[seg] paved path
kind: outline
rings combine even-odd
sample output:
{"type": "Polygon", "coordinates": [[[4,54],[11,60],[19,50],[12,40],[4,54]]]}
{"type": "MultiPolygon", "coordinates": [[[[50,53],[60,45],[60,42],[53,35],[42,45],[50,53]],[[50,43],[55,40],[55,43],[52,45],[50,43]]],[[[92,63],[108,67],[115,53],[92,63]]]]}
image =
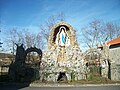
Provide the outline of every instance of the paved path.
{"type": "Polygon", "coordinates": [[[90,86],[84,87],[85,86],[81,87],[29,87],[21,89],[22,90],[120,90],[120,86],[90,86]]]}
{"type": "Polygon", "coordinates": [[[50,86],[49,85],[47,86],[33,85],[29,86],[25,85],[9,85],[5,86],[7,85],[1,86],[0,84],[0,90],[120,90],[120,84],[115,85],[117,84],[112,85],[114,84],[104,85],[93,85],[87,84],[89,85],[79,85],[71,86],[67,85],[69,86],[64,85],[60,85],[50,86]]]}

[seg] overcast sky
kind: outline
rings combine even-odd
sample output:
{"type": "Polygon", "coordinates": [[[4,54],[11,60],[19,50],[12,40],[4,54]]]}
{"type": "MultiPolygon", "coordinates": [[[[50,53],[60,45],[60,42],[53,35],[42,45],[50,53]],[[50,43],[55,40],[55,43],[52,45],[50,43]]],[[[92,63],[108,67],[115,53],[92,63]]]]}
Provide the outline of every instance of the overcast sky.
{"type": "MultiPolygon", "coordinates": [[[[106,21],[111,21],[120,24],[120,0],[0,0],[0,24],[1,30],[2,30],[15,27],[20,28],[27,28],[31,30],[31,32],[39,32],[39,27],[37,26],[45,22],[50,16],[55,15],[62,12],[65,14],[65,20],[75,28],[78,30],[79,30],[87,24],[92,20],[94,19],[98,19],[106,21]]],[[[4,31],[3,30],[0,34],[2,36],[4,31]]]]}

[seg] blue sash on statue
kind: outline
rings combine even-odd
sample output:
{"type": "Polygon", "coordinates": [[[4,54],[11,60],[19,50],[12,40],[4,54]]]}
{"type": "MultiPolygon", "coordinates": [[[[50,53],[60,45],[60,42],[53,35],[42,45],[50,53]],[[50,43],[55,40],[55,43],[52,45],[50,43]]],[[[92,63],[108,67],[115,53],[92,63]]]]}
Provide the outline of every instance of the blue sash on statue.
{"type": "Polygon", "coordinates": [[[65,37],[62,33],[62,43],[66,44],[65,43],[65,37]]]}

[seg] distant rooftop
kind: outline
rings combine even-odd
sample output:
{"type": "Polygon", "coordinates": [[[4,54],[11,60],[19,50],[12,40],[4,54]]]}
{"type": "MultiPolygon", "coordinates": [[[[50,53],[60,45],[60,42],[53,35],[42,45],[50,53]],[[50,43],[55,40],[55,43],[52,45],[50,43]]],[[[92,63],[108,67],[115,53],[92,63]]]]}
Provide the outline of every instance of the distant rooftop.
{"type": "MultiPolygon", "coordinates": [[[[120,36],[112,40],[105,43],[105,46],[111,46],[115,45],[120,44],[120,36]]],[[[103,46],[99,46],[99,48],[103,48],[103,46]]]]}
{"type": "Polygon", "coordinates": [[[109,45],[109,46],[113,45],[118,44],[120,43],[120,35],[119,37],[105,43],[107,44],[104,45],[109,45]]]}

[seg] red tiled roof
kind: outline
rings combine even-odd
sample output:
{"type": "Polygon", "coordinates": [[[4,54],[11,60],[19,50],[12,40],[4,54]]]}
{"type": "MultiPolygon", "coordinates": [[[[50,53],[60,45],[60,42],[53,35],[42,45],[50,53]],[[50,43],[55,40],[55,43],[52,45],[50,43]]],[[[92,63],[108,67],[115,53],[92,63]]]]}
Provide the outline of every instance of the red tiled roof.
{"type": "Polygon", "coordinates": [[[119,44],[120,42],[120,35],[119,37],[112,40],[108,42],[107,41],[105,45],[112,45],[119,44]]]}
{"type": "MultiPolygon", "coordinates": [[[[119,37],[112,40],[105,43],[105,46],[109,46],[113,45],[118,44],[120,43],[120,35],[119,37]]],[[[100,46],[97,48],[102,48],[104,46],[100,46]]]]}

